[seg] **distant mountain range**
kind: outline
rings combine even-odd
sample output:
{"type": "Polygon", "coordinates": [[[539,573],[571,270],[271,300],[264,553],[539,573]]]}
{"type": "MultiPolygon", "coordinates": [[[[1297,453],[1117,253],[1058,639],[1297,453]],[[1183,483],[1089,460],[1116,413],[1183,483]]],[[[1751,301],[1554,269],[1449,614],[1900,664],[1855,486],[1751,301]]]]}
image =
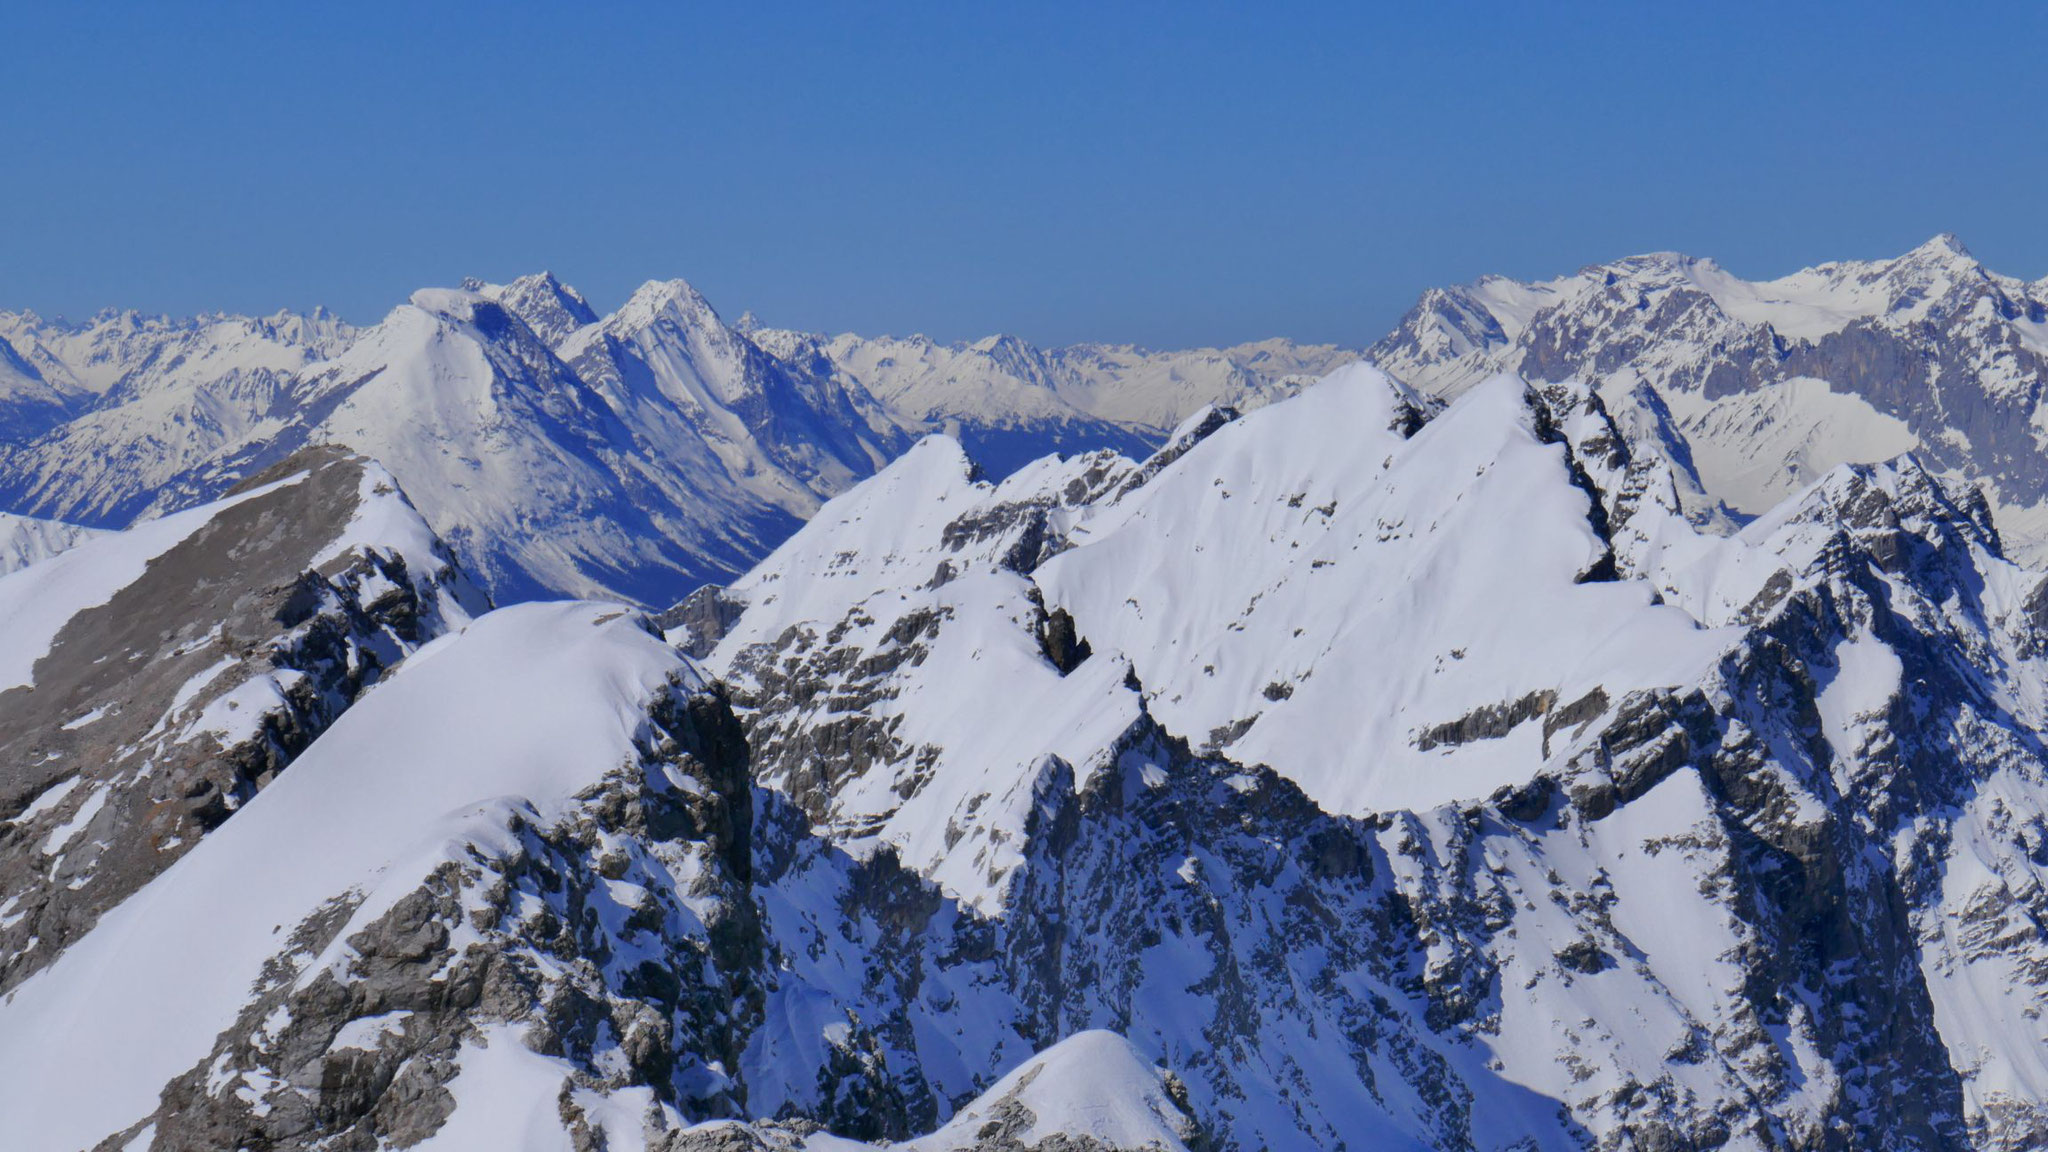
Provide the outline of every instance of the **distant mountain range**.
{"type": "Polygon", "coordinates": [[[1,312],[0,509],[99,528],[118,527],[217,497],[236,482],[310,444],[341,444],[381,461],[500,602],[551,596],[612,596],[657,606],[744,571],[830,498],[935,430],[959,437],[998,476],[1048,452],[1112,446],[1143,455],[1189,412],[1209,403],[1252,404],[1290,393],[1356,353],[1275,341],[1229,349],[1165,352],[1092,345],[1042,351],[1010,336],[955,346],[919,339],[828,338],[728,324],[685,282],[648,283],[615,313],[601,318],[575,290],[544,274],[504,284],[421,291],[374,327],[356,329],[326,314],[174,320],[111,312],[77,324],[1,312]]]}

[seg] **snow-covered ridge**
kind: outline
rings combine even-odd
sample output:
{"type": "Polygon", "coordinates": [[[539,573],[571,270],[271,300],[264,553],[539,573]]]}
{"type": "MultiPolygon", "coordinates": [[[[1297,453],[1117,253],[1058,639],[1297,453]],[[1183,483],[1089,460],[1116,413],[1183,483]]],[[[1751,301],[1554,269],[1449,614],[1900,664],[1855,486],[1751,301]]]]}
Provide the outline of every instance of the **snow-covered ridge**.
{"type": "Polygon", "coordinates": [[[0,833],[0,885],[9,891],[11,911],[0,925],[0,988],[14,985],[88,930],[100,912],[118,903],[237,811],[384,672],[421,644],[483,609],[485,603],[380,465],[342,454],[316,451],[302,454],[225,499],[120,532],[104,533],[0,579],[0,812],[9,816],[0,833]]]}
{"type": "MultiPolygon", "coordinates": [[[[235,818],[118,909],[52,967],[18,987],[0,1009],[0,1112],[11,1116],[9,1141],[23,1150],[83,1148],[153,1112],[163,1085],[205,1055],[216,1034],[232,1023],[269,957],[288,942],[289,931],[341,898],[353,922],[368,926],[439,863],[476,842],[486,851],[504,851],[508,822],[560,813],[573,795],[632,758],[656,694],[696,685],[687,665],[619,608],[574,604],[521,606],[492,614],[419,654],[384,690],[373,692],[235,818]],[[129,1038],[107,1049],[51,1047],[59,1034],[129,1038]]],[[[331,960],[344,959],[343,930],[331,960]]]]}
{"type": "Polygon", "coordinates": [[[1109,1020],[1184,1079],[1207,1126],[1239,1146],[1573,1147],[1660,1139],[1768,1147],[1729,1125],[1998,1148],[2035,1129],[2033,1029],[1996,1023],[2034,998],[2003,974],[2048,951],[2048,937],[2020,924],[2041,870],[2025,850],[1990,846],[2021,795],[2044,796],[2041,754],[2043,579],[2003,559],[1986,505],[1913,461],[1833,470],[1739,533],[1684,498],[1679,466],[1649,440],[1633,446],[1592,388],[1492,379],[1439,406],[1363,368],[1241,419],[1204,423],[1199,440],[1156,466],[1102,457],[1043,462],[994,485],[976,479],[953,444],[929,441],[822,512],[753,574],[682,614],[743,707],[763,778],[855,856],[906,866],[997,928],[1003,961],[1074,1021],[1109,1020]],[[1959,852],[1967,897],[1942,895],[1918,872],[1844,872],[1842,859],[1912,859],[1959,852]],[[1960,914],[1982,928],[1945,930],[1932,1005],[1917,990],[1915,939],[1960,914]],[[2002,799],[1976,814],[1944,805],[1988,780],[2002,799]],[[1344,1069],[1371,1067],[1371,1095],[1344,1069]],[[1233,1060],[1205,1063],[1227,1035],[1233,1060]],[[1958,913],[1957,898],[2003,910],[1958,913]]]}
{"type": "MultiPolygon", "coordinates": [[[[1148,461],[1102,452],[1043,459],[992,482],[953,439],[929,436],[821,510],[749,575],[678,608],[675,637],[709,653],[706,674],[623,606],[515,605],[414,651],[237,812],[0,1003],[0,1100],[65,1103],[21,1131],[25,1148],[315,1146],[337,1139],[431,1148],[818,1149],[1416,1148],[1559,1152],[1593,1147],[2024,1147],[2042,1124],[2038,981],[2048,798],[2048,596],[2042,578],[2003,559],[1987,505],[1913,459],[1836,469],[1738,532],[1691,501],[1679,467],[1585,386],[1492,378],[1445,402],[1360,366],[1254,413],[1197,413],[1148,461]]],[[[413,330],[431,340],[499,323],[486,293],[425,297],[413,330]]],[[[83,784],[26,806],[38,845],[101,818],[83,784]]],[[[89,733],[119,717],[67,709],[56,731],[89,733]]]]}
{"type": "MultiPolygon", "coordinates": [[[[1447,368],[1424,389],[1356,365],[1284,399],[1191,410],[1148,458],[1105,449],[1039,458],[995,477],[975,467],[975,434],[927,435],[816,348],[784,356],[755,324],[728,326],[684,283],[649,284],[619,316],[597,318],[551,278],[424,292],[308,377],[324,417],[308,438],[368,437],[432,481],[416,512],[389,470],[329,448],[259,477],[38,649],[27,688],[0,694],[0,722],[36,710],[0,764],[44,775],[7,793],[0,860],[0,939],[32,959],[0,975],[0,1115],[55,1102],[12,1136],[30,1147],[525,1147],[693,1152],[904,1147],[981,1152],[1373,1147],[1512,1152],[1600,1149],[2031,1148],[2048,1138],[2048,752],[2048,578],[2004,555],[2006,511],[1928,451],[1914,413],[1880,411],[1868,378],[1828,374],[1873,348],[1923,369],[2027,318],[2024,296],[1943,243],[1906,260],[1742,287],[1708,264],[1668,255],[1618,262],[1589,279],[1433,294],[1447,368]],[[624,544],[673,572],[690,495],[645,473],[655,439],[787,514],[792,533],[748,572],[652,621],[621,605],[523,604],[472,620],[434,516],[458,516],[500,571],[575,573],[624,544]],[[220,804],[176,862],[105,889],[119,837],[165,796],[220,804]],[[217,796],[126,768],[166,734],[249,771],[217,796]],[[274,711],[288,766],[211,745],[249,732],[245,684],[290,702],[347,697],[347,712],[274,711]],[[166,577],[202,544],[252,583],[166,577]],[[547,518],[548,500],[604,483],[635,494],[547,518]],[[1914,452],[1879,461],[1833,460],[1841,436],[1914,452]],[[98,691],[125,654],[164,673],[98,691]]],[[[998,338],[960,353],[1036,372],[1049,354],[998,338]]],[[[14,573],[144,543],[179,512],[14,573]]]]}
{"type": "Polygon", "coordinates": [[[917,427],[941,431],[960,440],[983,466],[1000,477],[1050,450],[1081,451],[1108,446],[1139,457],[1158,445],[1161,436],[1203,405],[1227,405],[1244,411],[1286,396],[1359,355],[1355,350],[1274,340],[1226,348],[1156,351],[1125,345],[1084,344],[1044,349],[1007,334],[945,345],[925,337],[822,336],[774,329],[756,329],[751,338],[786,359],[815,361],[854,381],[917,427]]]}

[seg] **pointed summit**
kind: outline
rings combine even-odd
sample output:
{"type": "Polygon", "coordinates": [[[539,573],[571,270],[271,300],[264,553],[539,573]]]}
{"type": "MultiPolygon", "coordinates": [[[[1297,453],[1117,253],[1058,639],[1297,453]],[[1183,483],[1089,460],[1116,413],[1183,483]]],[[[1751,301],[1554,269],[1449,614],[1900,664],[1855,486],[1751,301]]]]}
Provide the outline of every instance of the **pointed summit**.
{"type": "Polygon", "coordinates": [[[518,278],[503,286],[465,281],[465,287],[496,301],[521,320],[552,348],[558,348],[571,332],[597,321],[598,317],[585,298],[575,289],[561,282],[552,272],[543,271],[518,278]]]}
{"type": "Polygon", "coordinates": [[[1951,232],[1942,232],[1931,238],[1911,251],[1907,256],[1937,255],[1949,258],[1958,258],[1974,261],[1974,257],[1957,235],[1951,232]]]}
{"type": "Polygon", "coordinates": [[[651,280],[643,284],[616,313],[607,319],[607,327],[625,331],[638,330],[652,325],[664,318],[688,326],[715,326],[723,329],[725,324],[707,298],[684,279],[676,278],[664,281],[651,280]]]}
{"type": "Polygon", "coordinates": [[[1987,271],[1954,233],[1944,232],[1933,237],[1894,260],[1885,269],[1888,275],[1911,274],[1960,276],[1966,278],[1983,277],[1987,271]]]}

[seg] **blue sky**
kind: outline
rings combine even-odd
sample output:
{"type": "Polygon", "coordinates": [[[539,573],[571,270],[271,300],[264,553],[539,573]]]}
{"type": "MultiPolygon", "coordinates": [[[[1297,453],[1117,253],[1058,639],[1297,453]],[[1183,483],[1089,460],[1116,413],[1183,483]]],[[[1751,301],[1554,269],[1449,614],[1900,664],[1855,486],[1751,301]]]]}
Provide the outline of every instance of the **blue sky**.
{"type": "Polygon", "coordinates": [[[1823,259],[1890,255],[1952,230],[1993,268],[2032,278],[2048,274],[2042,6],[1656,4],[782,4],[62,5],[9,5],[0,225],[0,305],[79,315],[109,304],[172,312],[327,307],[370,322],[418,286],[552,268],[608,309],[646,278],[688,277],[724,311],[796,327],[970,338],[1001,329],[1040,341],[1125,340],[1161,346],[1281,336],[1365,344],[1390,327],[1423,287],[1499,272],[1529,278],[1656,248],[1710,255],[1744,276],[1776,275],[1823,259]]]}

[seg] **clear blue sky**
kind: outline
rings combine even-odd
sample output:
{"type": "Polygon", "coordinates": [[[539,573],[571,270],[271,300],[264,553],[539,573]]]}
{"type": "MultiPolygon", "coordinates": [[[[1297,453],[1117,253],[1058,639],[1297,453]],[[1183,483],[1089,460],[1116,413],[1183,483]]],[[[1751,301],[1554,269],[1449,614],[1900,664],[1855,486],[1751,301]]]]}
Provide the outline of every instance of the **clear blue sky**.
{"type": "Polygon", "coordinates": [[[9,5],[0,217],[0,305],[79,315],[109,304],[180,313],[325,305],[370,322],[418,286],[552,268],[609,309],[646,278],[688,277],[730,317],[747,308],[786,326],[968,338],[1003,329],[1046,343],[1105,338],[1169,346],[1280,336],[1364,344],[1390,327],[1422,288],[1492,272],[1541,277],[1642,250],[1688,250],[1755,277],[1831,258],[1891,255],[1947,229],[1997,269],[2032,278],[2048,272],[2044,5],[1510,4],[598,4],[70,5],[9,5]]]}

